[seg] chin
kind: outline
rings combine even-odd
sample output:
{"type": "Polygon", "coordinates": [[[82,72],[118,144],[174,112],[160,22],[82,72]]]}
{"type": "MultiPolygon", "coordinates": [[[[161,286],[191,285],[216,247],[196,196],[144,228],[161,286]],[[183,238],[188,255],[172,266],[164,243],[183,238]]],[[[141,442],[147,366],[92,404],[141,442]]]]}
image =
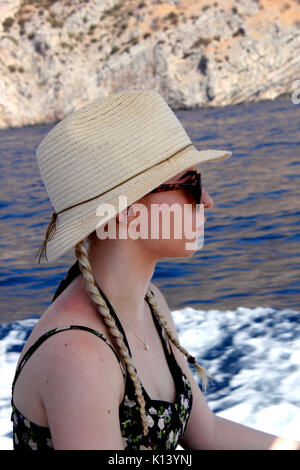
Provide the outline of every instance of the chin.
{"type": "Polygon", "coordinates": [[[186,248],[181,256],[184,257],[189,258],[187,257],[192,257],[195,253],[197,251],[196,249],[192,250],[186,250],[186,248]]]}
{"type": "Polygon", "coordinates": [[[179,244],[177,243],[176,245],[172,246],[169,245],[167,250],[166,250],[162,256],[165,258],[179,258],[183,257],[187,258],[193,256],[194,254],[197,250],[186,249],[185,246],[186,243],[192,243],[191,240],[184,240],[179,244]]]}

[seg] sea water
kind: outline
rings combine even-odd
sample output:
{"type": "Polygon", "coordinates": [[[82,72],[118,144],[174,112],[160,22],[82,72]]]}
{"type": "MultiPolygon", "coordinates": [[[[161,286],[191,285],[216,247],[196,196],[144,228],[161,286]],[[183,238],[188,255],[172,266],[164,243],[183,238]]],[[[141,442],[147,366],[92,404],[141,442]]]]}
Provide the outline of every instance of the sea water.
{"type": "MultiPolygon", "coordinates": [[[[234,154],[229,160],[203,164],[202,177],[204,187],[214,200],[214,206],[205,212],[206,220],[203,248],[188,258],[163,259],[157,264],[152,280],[162,291],[170,308],[182,345],[204,365],[212,377],[205,398],[211,409],[218,415],[279,436],[300,440],[300,329],[299,324],[300,302],[300,162],[299,121],[300,106],[287,99],[219,108],[177,111],[177,114],[198,150],[212,148],[230,150],[234,154]]],[[[75,259],[71,251],[56,263],[41,267],[37,265],[34,256],[42,242],[52,213],[52,208],[39,174],[34,154],[37,145],[52,126],[40,125],[0,131],[0,168],[2,176],[0,206],[0,378],[0,449],[12,449],[12,430],[10,401],[12,382],[20,352],[33,327],[51,302],[55,289],[75,259]]]]}

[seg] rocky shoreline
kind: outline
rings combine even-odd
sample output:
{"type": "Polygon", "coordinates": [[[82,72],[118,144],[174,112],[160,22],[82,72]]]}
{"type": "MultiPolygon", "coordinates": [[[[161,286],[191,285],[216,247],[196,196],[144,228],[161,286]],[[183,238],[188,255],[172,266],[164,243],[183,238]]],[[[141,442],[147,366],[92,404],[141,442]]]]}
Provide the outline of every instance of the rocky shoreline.
{"type": "Polygon", "coordinates": [[[2,0],[0,9],[0,129],[56,122],[74,110],[93,99],[126,89],[149,88],[158,90],[173,109],[191,109],[210,106],[223,106],[248,102],[291,97],[293,92],[292,83],[300,77],[300,2],[295,0],[235,0],[223,2],[208,0],[183,0],[130,0],[123,2],[112,0],[79,0],[67,1],[44,0],[40,1],[2,0]]]}

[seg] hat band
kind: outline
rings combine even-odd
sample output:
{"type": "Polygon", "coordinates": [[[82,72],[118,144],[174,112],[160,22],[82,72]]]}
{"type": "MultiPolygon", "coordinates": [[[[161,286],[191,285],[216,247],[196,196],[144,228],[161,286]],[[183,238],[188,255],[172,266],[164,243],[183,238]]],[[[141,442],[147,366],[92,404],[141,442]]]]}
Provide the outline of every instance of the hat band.
{"type": "Polygon", "coordinates": [[[52,239],[55,233],[56,229],[56,221],[58,214],[62,213],[75,207],[91,201],[98,198],[120,186],[135,178],[146,171],[169,160],[182,151],[189,147],[194,145],[190,143],[170,156],[156,164],[138,173],[124,181],[104,192],[94,197],[84,201],[78,203],[64,209],[56,213],[55,210],[52,214],[52,217],[50,222],[46,231],[45,238],[43,243],[34,257],[37,257],[40,251],[39,261],[37,262],[40,263],[40,259],[44,256],[48,262],[46,251],[47,241],[52,239]]]}

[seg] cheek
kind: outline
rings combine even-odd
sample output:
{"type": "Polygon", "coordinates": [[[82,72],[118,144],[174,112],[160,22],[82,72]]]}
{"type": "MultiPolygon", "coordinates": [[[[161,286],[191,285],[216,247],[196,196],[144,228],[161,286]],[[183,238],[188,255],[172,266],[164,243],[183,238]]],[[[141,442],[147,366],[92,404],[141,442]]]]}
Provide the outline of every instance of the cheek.
{"type": "Polygon", "coordinates": [[[167,241],[170,240],[177,245],[186,240],[191,240],[194,235],[195,238],[196,226],[196,207],[193,198],[188,198],[190,197],[183,192],[179,192],[176,194],[171,192],[163,198],[158,198],[152,201],[148,216],[149,235],[151,235],[151,227],[158,236],[158,239],[167,241]],[[155,204],[159,205],[156,207],[153,205],[155,204]]]}
{"type": "MultiPolygon", "coordinates": [[[[197,222],[195,202],[191,194],[184,191],[171,191],[169,192],[152,194],[151,196],[146,196],[137,202],[144,206],[145,210],[145,218],[147,221],[147,225],[143,231],[150,242],[151,238],[155,244],[159,239],[167,251],[175,249],[181,251],[184,247],[186,242],[192,242],[195,238],[196,228],[199,224],[197,222]]],[[[142,229],[139,226],[139,231],[142,229]]]]}

